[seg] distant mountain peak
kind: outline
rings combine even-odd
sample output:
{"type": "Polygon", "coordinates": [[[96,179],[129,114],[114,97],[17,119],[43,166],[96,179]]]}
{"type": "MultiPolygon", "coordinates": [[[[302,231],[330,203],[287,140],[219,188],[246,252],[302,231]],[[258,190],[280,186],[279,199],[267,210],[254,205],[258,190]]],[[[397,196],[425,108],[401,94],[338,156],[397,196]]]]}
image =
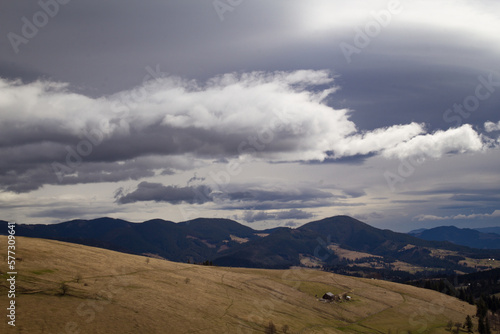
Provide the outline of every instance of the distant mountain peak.
{"type": "Polygon", "coordinates": [[[500,249],[500,235],[492,233],[484,233],[474,229],[466,228],[459,228],[455,226],[441,226],[429,229],[418,232],[410,232],[409,234],[422,239],[432,241],[447,241],[458,245],[462,245],[474,248],[485,249],[500,249]]]}

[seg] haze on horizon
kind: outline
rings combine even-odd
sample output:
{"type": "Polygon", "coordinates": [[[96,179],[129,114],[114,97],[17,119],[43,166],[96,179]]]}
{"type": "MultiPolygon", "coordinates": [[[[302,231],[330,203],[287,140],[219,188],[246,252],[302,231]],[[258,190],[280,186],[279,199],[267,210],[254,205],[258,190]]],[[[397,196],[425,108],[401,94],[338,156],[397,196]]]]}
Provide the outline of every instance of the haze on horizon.
{"type": "Polygon", "coordinates": [[[155,217],[179,222],[199,217],[229,218],[257,229],[279,226],[296,226],[333,215],[348,215],[380,228],[402,231],[445,225],[464,227],[500,226],[499,158],[500,130],[500,3],[493,1],[333,1],[329,0],[227,1],[80,1],[44,0],[30,3],[8,2],[0,14],[0,207],[1,219],[25,223],[53,223],[77,218],[88,219],[104,216],[141,222],[155,217]]]}

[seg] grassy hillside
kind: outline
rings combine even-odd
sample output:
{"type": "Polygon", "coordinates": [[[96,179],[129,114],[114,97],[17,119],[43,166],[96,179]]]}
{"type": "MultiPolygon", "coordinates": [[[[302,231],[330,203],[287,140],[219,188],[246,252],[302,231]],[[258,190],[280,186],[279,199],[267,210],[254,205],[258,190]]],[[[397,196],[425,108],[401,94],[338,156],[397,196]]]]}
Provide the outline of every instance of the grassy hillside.
{"type": "MultiPolygon", "coordinates": [[[[319,271],[302,269],[272,270],[211,267],[177,263],[51,240],[24,238],[17,239],[17,316],[15,328],[9,327],[4,319],[0,325],[0,333],[242,333],[263,333],[271,320],[281,334],[284,325],[288,326],[287,333],[389,333],[405,333],[409,330],[421,333],[449,333],[444,329],[449,320],[463,322],[467,314],[473,315],[476,311],[473,306],[436,292],[384,281],[347,277],[319,271]],[[328,291],[338,294],[346,292],[353,298],[350,302],[324,303],[315,298],[328,291]]],[[[0,288],[2,315],[5,319],[7,302],[6,263],[6,237],[0,235],[0,252],[2,256],[0,288]]]]}

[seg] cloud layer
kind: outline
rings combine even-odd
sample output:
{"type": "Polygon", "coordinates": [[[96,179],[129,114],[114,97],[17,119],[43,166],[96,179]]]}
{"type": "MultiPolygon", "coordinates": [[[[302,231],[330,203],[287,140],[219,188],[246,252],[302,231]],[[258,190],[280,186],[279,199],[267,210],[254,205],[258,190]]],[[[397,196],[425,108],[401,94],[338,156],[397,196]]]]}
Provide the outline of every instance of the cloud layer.
{"type": "Polygon", "coordinates": [[[0,80],[0,189],[17,192],[28,192],[47,184],[67,184],[121,181],[131,179],[136,180],[162,173],[172,173],[202,165],[212,158],[263,159],[267,161],[319,161],[371,154],[402,158],[425,151],[426,155],[436,158],[448,153],[460,153],[483,150],[484,143],[478,133],[469,125],[428,134],[423,124],[412,123],[381,128],[370,131],[360,131],[350,119],[350,111],[346,109],[333,109],[324,100],[336,90],[333,77],[326,71],[301,70],[291,72],[257,72],[221,75],[201,83],[174,77],[160,76],[132,90],[106,97],[94,99],[71,92],[65,84],[42,81],[25,84],[19,81],[0,80]]]}
{"type": "Polygon", "coordinates": [[[120,187],[115,193],[116,203],[123,204],[150,201],[177,204],[183,203],[194,204],[214,203],[222,210],[245,209],[251,209],[256,210],[306,208],[334,205],[334,199],[340,198],[329,192],[305,186],[269,185],[265,186],[252,184],[231,183],[223,186],[216,184],[203,184],[183,186],[166,186],[160,183],[143,182],[139,183],[136,189],[128,192],[120,187]]]}
{"type": "Polygon", "coordinates": [[[471,214],[467,215],[465,214],[461,214],[449,216],[444,216],[428,215],[424,214],[416,216],[413,220],[422,221],[445,220],[471,220],[481,218],[479,219],[486,218],[496,218],[500,217],[500,210],[496,210],[491,213],[479,214],[471,214]]]}

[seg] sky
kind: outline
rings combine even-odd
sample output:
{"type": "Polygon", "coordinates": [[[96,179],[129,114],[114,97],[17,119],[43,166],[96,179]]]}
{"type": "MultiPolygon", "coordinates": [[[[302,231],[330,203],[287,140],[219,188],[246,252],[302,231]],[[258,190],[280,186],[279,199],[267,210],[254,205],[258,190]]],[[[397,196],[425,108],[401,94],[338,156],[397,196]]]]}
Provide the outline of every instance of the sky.
{"type": "Polygon", "coordinates": [[[444,225],[463,227],[500,226],[500,66],[500,3],[496,1],[438,0],[434,1],[238,0],[182,1],[76,0],[7,1],[0,12],[0,219],[30,224],[49,224],[74,219],[90,219],[105,216],[141,222],[155,217],[178,222],[201,217],[229,218],[257,229],[279,226],[294,227],[330,216],[349,215],[377,227],[401,232],[444,225]]]}

